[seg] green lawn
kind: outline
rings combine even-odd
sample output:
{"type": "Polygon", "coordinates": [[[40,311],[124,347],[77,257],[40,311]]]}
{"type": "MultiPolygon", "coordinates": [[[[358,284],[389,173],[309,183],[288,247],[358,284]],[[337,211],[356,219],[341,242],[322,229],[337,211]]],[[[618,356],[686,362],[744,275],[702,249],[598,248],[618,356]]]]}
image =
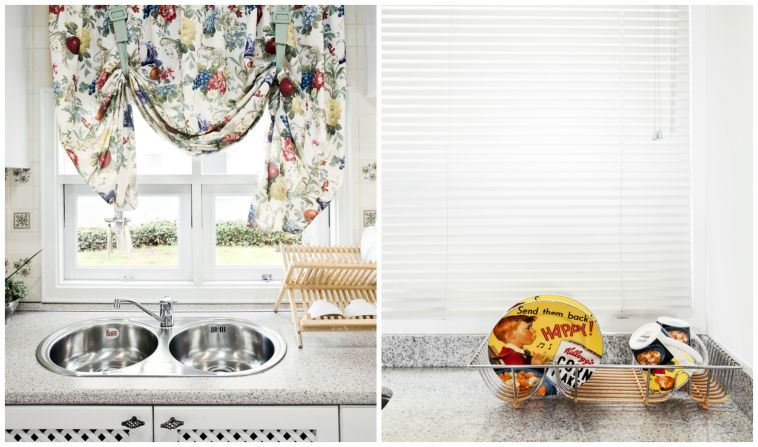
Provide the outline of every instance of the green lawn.
{"type": "MultiPolygon", "coordinates": [[[[113,252],[109,259],[106,251],[85,251],[77,253],[77,265],[82,266],[173,266],[178,264],[178,246],[156,246],[133,249],[128,256],[120,252],[113,252]]],[[[278,265],[282,263],[282,257],[275,247],[216,247],[216,261],[218,265],[278,265]]]]}
{"type": "Polygon", "coordinates": [[[219,265],[281,265],[283,261],[281,253],[277,251],[277,248],[273,246],[265,247],[243,247],[234,246],[230,247],[216,247],[216,263],[219,265]]]}

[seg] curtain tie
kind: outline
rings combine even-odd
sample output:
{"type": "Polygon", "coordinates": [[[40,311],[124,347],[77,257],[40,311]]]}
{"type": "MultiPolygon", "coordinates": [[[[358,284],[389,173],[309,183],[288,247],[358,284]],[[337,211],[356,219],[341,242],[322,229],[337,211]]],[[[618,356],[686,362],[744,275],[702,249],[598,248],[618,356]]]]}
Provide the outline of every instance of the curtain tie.
{"type": "Polygon", "coordinates": [[[275,26],[276,59],[276,76],[279,73],[283,65],[285,56],[286,44],[288,37],[288,29],[290,18],[289,5],[277,5],[275,11],[273,19],[275,26]]]}
{"type": "Polygon", "coordinates": [[[124,5],[111,5],[109,12],[110,20],[113,25],[113,29],[116,42],[120,57],[122,70],[125,79],[128,79],[129,68],[128,63],[127,49],[128,35],[126,25],[127,13],[124,5]]]}

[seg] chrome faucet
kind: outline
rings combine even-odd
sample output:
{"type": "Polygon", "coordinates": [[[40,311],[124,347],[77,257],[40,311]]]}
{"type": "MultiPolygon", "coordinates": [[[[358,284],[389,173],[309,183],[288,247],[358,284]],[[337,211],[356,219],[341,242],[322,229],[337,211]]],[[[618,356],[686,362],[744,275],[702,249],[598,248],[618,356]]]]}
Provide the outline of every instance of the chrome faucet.
{"type": "Polygon", "coordinates": [[[116,298],[114,301],[114,308],[119,309],[122,303],[129,303],[133,304],[146,313],[159,321],[161,327],[173,327],[173,305],[177,302],[168,296],[164,296],[159,303],[159,316],[144,307],[140,304],[133,300],[125,298],[116,298]]]}

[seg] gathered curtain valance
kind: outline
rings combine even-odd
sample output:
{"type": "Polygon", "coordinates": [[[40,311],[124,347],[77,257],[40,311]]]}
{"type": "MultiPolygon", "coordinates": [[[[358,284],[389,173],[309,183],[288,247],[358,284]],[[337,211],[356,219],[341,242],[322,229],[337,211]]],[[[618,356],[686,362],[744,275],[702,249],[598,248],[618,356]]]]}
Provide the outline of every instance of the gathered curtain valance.
{"type": "Polygon", "coordinates": [[[153,129],[192,155],[214,153],[242,139],[268,109],[269,113],[264,120],[269,127],[264,160],[247,221],[269,231],[301,232],[329,203],[340,185],[345,162],[344,120],[346,86],[343,6],[292,6],[285,57],[281,71],[276,75],[273,6],[234,6],[144,5],[127,7],[129,77],[124,76],[107,6],[49,6],[50,43],[57,119],[61,144],[87,184],[117,209],[130,210],[137,205],[133,103],[153,129]]]}

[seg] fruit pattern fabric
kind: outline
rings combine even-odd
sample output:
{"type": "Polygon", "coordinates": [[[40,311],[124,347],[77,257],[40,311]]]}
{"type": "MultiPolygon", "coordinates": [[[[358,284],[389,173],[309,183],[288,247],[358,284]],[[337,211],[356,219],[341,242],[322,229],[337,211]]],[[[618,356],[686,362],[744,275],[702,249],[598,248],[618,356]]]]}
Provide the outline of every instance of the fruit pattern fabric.
{"type": "Polygon", "coordinates": [[[284,65],[276,77],[273,6],[222,6],[144,5],[127,7],[129,73],[128,82],[122,71],[107,6],[63,6],[49,6],[49,25],[56,113],[62,146],[82,177],[104,200],[119,209],[130,210],[136,207],[135,135],[132,116],[136,107],[153,129],[190,154],[198,156],[217,152],[241,140],[259,120],[269,127],[264,156],[247,222],[268,231],[300,232],[330,203],[342,182],[345,163],[344,117],[346,94],[344,8],[340,6],[292,6],[284,65]]]}

